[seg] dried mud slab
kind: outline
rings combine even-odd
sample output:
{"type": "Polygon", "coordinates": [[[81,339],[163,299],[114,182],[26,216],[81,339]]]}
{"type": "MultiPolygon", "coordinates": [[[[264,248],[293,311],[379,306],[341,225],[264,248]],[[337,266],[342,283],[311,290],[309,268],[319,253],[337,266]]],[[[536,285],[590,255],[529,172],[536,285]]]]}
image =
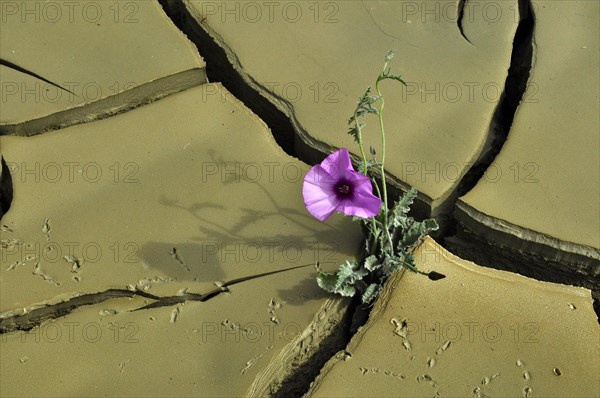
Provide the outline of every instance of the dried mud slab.
{"type": "Polygon", "coordinates": [[[586,289],[537,281],[503,271],[491,270],[463,260],[446,251],[427,237],[415,253],[420,269],[444,273],[447,277],[435,282],[411,272],[399,273],[389,280],[374,307],[368,322],[353,338],[343,354],[329,361],[307,395],[313,397],[343,396],[362,397],[366,396],[441,397],[471,396],[476,397],[510,396],[517,397],[584,397],[599,396],[598,375],[600,371],[600,329],[593,310],[590,292],[586,289]]]}
{"type": "Polygon", "coordinates": [[[301,194],[302,179],[309,167],[280,151],[266,125],[218,84],[206,84],[116,116],[32,137],[1,137],[2,156],[7,160],[14,183],[14,198],[10,209],[1,220],[2,256],[0,263],[0,323],[2,327],[1,394],[9,396],[180,395],[240,396],[250,389],[262,368],[285,353],[278,372],[269,372],[272,381],[282,380],[294,362],[307,359],[298,344],[316,345],[344,316],[348,301],[329,298],[315,283],[315,261],[325,270],[337,269],[338,264],[357,253],[362,236],[359,226],[339,214],[324,224],[314,219],[305,211],[301,194]],[[230,280],[305,264],[309,266],[240,282],[219,291],[230,280]],[[45,310],[42,324],[33,328],[29,316],[45,310]],[[216,290],[216,294],[200,302],[198,296],[216,290]],[[36,382],[27,382],[35,374],[36,382]]]}
{"type": "Polygon", "coordinates": [[[599,54],[600,5],[596,2],[576,1],[554,1],[535,7],[536,27],[534,34],[534,59],[527,91],[517,112],[507,141],[488,171],[475,187],[458,201],[456,217],[469,236],[467,240],[479,236],[483,243],[498,247],[498,259],[505,253],[513,254],[503,260],[507,264],[519,262],[512,270],[531,273],[535,276],[563,278],[558,280],[580,284],[589,288],[600,289],[600,187],[600,123],[598,118],[600,83],[598,72],[599,54]],[[526,255],[532,260],[520,260],[526,255]]]}
{"type": "MultiPolygon", "coordinates": [[[[123,299],[78,309],[67,317],[58,319],[27,332],[12,333],[0,335],[2,351],[1,372],[2,396],[134,396],[199,396],[243,396],[269,362],[289,351],[300,341],[306,341],[309,334],[315,342],[324,336],[312,332],[322,330],[313,319],[310,309],[320,313],[317,303],[323,303],[343,313],[344,303],[338,299],[334,305],[323,299],[315,300],[317,289],[304,289],[303,294],[312,297],[301,306],[286,303],[277,311],[279,324],[272,323],[267,308],[270,298],[268,285],[287,285],[283,280],[266,279],[251,281],[228,295],[220,296],[208,303],[188,303],[175,307],[165,307],[133,312],[128,311],[144,303],[135,299],[123,299]]],[[[279,361],[281,372],[289,363],[279,361]]],[[[327,325],[327,321],[317,323],[327,325]]]]}
{"type": "MultiPolygon", "coordinates": [[[[357,100],[374,81],[389,50],[396,49],[398,53],[392,64],[392,73],[401,73],[408,84],[404,89],[399,82],[382,82],[382,88],[386,101],[387,151],[386,168],[396,187],[416,186],[428,213],[437,214],[450,211],[451,199],[464,175],[479,158],[494,127],[494,113],[503,92],[511,58],[512,44],[519,19],[517,1],[502,1],[484,10],[452,1],[436,2],[428,12],[426,3],[384,2],[287,2],[268,4],[220,3],[185,0],[182,7],[180,2],[164,1],[183,16],[184,24],[192,33],[199,25],[225,53],[227,59],[249,88],[254,89],[290,118],[297,136],[296,151],[307,161],[320,160],[335,147],[345,147],[358,151],[348,132],[347,121],[353,112],[357,100]]],[[[376,118],[372,116],[365,131],[366,150],[371,146],[382,153],[376,118]]],[[[193,40],[202,42],[205,38],[199,33],[193,40]]]]}
{"type": "Polygon", "coordinates": [[[205,65],[194,47],[178,30],[155,1],[105,2],[2,2],[2,25],[0,29],[0,79],[2,83],[0,134],[34,135],[41,132],[96,119],[127,110],[162,97],[206,82],[205,65]]]}

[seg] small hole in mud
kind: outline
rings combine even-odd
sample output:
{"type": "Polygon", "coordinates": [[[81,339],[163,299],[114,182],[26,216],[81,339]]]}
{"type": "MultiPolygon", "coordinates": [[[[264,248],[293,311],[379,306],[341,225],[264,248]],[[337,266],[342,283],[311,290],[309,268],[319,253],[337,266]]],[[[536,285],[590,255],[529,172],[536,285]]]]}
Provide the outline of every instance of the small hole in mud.
{"type": "Polygon", "coordinates": [[[556,376],[561,376],[562,373],[561,373],[560,369],[556,368],[555,369],[554,367],[553,372],[556,376]]]}

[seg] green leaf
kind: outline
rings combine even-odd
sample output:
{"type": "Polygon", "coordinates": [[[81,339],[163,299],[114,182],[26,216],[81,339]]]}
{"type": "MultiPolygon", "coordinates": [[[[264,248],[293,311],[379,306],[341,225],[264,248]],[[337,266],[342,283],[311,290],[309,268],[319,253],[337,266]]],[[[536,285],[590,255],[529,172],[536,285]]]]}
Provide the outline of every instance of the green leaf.
{"type": "Polygon", "coordinates": [[[390,62],[393,58],[395,54],[395,50],[390,50],[386,56],[385,59],[385,63],[386,63],[390,62]]]}
{"type": "Polygon", "coordinates": [[[336,291],[336,293],[346,297],[353,297],[356,292],[356,288],[350,285],[346,285],[336,291]]]}
{"type": "Polygon", "coordinates": [[[369,169],[375,167],[379,168],[381,165],[381,163],[374,159],[369,159],[371,160],[367,160],[367,162],[366,162],[369,169]]]}
{"type": "Polygon", "coordinates": [[[409,224],[409,220],[407,215],[410,210],[410,206],[414,200],[417,196],[417,190],[413,187],[403,195],[395,204],[393,208],[392,213],[389,220],[389,224],[395,227],[400,227],[405,228],[409,224]]]}
{"type": "Polygon", "coordinates": [[[414,245],[421,240],[424,236],[428,234],[432,231],[437,230],[439,227],[436,221],[432,219],[427,219],[421,222],[413,222],[407,230],[403,231],[403,235],[398,245],[398,250],[403,250],[414,245]]]}
{"type": "Polygon", "coordinates": [[[354,119],[359,116],[363,116],[370,113],[376,114],[377,111],[372,105],[382,98],[378,96],[373,96],[369,95],[372,88],[369,86],[363,95],[359,99],[355,112],[349,119],[348,124],[354,123],[354,119]]]}
{"type": "Polygon", "coordinates": [[[359,165],[359,170],[358,168],[359,173],[366,176],[368,173],[368,164],[366,167],[364,162],[361,162],[359,165]]]}
{"type": "Polygon", "coordinates": [[[427,219],[423,221],[423,223],[425,226],[427,233],[434,231],[439,229],[439,226],[437,222],[433,219],[427,219]]]}
{"type": "Polygon", "coordinates": [[[368,106],[373,104],[381,99],[381,97],[377,95],[373,95],[373,96],[369,95],[371,91],[371,86],[369,86],[366,90],[364,94],[360,97],[358,102],[357,104],[357,108],[368,106]]]}
{"type": "Polygon", "coordinates": [[[379,262],[376,256],[372,255],[365,259],[364,266],[367,270],[372,272],[373,271],[381,267],[382,266],[379,262]]]}
{"type": "Polygon", "coordinates": [[[406,214],[408,213],[410,209],[410,205],[414,202],[414,200],[417,196],[417,192],[416,188],[412,187],[399,199],[401,200],[397,201],[395,207],[396,207],[403,212],[402,213],[406,214]]]}
{"type": "Polygon", "coordinates": [[[374,168],[380,168],[381,164],[380,162],[379,162],[375,159],[369,159],[365,161],[367,162],[361,162],[359,165],[359,172],[364,175],[368,176],[371,169],[374,168]],[[365,165],[366,163],[366,167],[365,169],[365,165]]]}
{"type": "Polygon", "coordinates": [[[397,270],[402,264],[398,257],[386,255],[386,257],[384,261],[384,265],[383,269],[384,271],[384,275],[386,278],[397,270]]]}
{"type": "Polygon", "coordinates": [[[383,97],[379,96],[369,96],[364,100],[366,100],[365,105],[371,105],[375,103],[381,99],[383,97]]]}
{"type": "Polygon", "coordinates": [[[359,268],[355,261],[347,261],[341,266],[335,274],[319,272],[317,276],[317,282],[320,287],[329,292],[339,294],[343,296],[352,296],[356,293],[357,289],[355,285],[359,284],[361,289],[364,289],[365,283],[361,281],[364,276],[368,275],[368,273],[365,269],[359,268]]]}
{"type": "MultiPolygon", "coordinates": [[[[353,136],[354,140],[358,145],[359,141],[359,130],[356,126],[351,128],[350,128],[348,132],[347,133],[352,136],[353,136]]],[[[361,129],[365,126],[365,123],[360,122],[359,125],[361,129]]]]}
{"type": "Polygon", "coordinates": [[[356,113],[357,116],[363,116],[370,113],[375,114],[377,114],[377,110],[374,108],[370,106],[370,103],[368,106],[362,107],[359,108],[356,113]]]}
{"type": "Polygon", "coordinates": [[[402,261],[412,265],[416,264],[415,263],[415,259],[413,254],[409,252],[403,251],[402,250],[399,254],[398,258],[402,261]]]}
{"type": "Polygon", "coordinates": [[[347,260],[345,264],[341,265],[337,273],[337,281],[335,285],[336,292],[348,285],[353,285],[357,281],[361,279],[369,273],[363,269],[358,269],[357,270],[358,266],[354,260],[352,262],[347,260]]]}
{"type": "Polygon", "coordinates": [[[364,93],[359,99],[358,105],[359,104],[364,103],[369,96],[370,93],[372,88],[371,86],[368,86],[364,93]]]}
{"type": "Polygon", "coordinates": [[[362,302],[366,304],[370,303],[378,296],[381,289],[381,286],[375,283],[373,283],[368,286],[364,292],[361,297],[362,302]]]}
{"type": "Polygon", "coordinates": [[[335,287],[337,280],[337,275],[334,273],[327,273],[319,272],[317,275],[317,282],[319,286],[320,287],[326,291],[332,293],[336,292],[335,291],[335,287]]]}
{"type": "Polygon", "coordinates": [[[337,274],[337,280],[335,285],[336,289],[340,288],[348,279],[352,278],[352,276],[354,272],[355,263],[350,261],[346,260],[346,262],[340,266],[338,271],[337,274]]]}

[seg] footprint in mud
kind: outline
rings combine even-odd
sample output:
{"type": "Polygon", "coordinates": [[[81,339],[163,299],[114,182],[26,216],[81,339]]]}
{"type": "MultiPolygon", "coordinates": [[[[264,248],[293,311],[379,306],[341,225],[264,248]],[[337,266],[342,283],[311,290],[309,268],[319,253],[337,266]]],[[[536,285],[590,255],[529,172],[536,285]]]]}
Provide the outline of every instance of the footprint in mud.
{"type": "Polygon", "coordinates": [[[406,318],[400,321],[396,318],[390,319],[390,323],[395,326],[393,333],[398,336],[402,337],[402,344],[407,351],[412,351],[412,345],[408,338],[408,324],[406,318]]]}
{"type": "Polygon", "coordinates": [[[274,298],[272,298],[267,306],[268,312],[270,316],[270,321],[274,324],[279,324],[280,322],[278,317],[276,316],[275,311],[276,309],[280,309],[283,305],[274,298]]]}
{"type": "Polygon", "coordinates": [[[436,354],[439,355],[443,353],[448,349],[449,349],[452,343],[450,340],[446,340],[436,351],[436,354]]]}

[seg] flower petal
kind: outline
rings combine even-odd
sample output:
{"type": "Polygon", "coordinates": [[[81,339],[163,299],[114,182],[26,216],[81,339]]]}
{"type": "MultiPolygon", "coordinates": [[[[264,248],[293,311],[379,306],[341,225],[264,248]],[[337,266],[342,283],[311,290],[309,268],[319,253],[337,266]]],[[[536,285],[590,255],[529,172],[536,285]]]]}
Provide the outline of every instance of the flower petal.
{"type": "Polygon", "coordinates": [[[302,191],[305,206],[310,214],[321,221],[327,220],[335,211],[340,202],[333,192],[335,179],[328,174],[326,170],[321,167],[321,165],[316,165],[305,175],[302,191]]]}
{"type": "Polygon", "coordinates": [[[327,219],[338,209],[339,205],[335,197],[331,196],[327,196],[309,203],[305,203],[305,205],[310,214],[316,218],[321,221],[325,221],[327,219]]]}
{"type": "Polygon", "coordinates": [[[310,214],[322,221],[326,220],[337,210],[347,215],[368,218],[378,215],[382,203],[380,199],[372,194],[373,189],[370,178],[354,171],[347,148],[342,148],[327,157],[320,165],[315,165],[305,176],[302,191],[305,205],[310,214]],[[351,186],[352,194],[347,197],[342,196],[336,191],[337,186],[342,182],[351,186]]]}
{"type": "Polygon", "coordinates": [[[370,218],[378,215],[379,213],[382,202],[379,198],[370,193],[360,191],[362,192],[356,192],[351,200],[344,200],[338,205],[337,210],[342,212],[347,215],[362,218],[370,218]]]}
{"type": "Polygon", "coordinates": [[[346,178],[348,178],[353,181],[353,185],[355,190],[357,189],[371,193],[373,192],[373,187],[370,178],[356,171],[351,172],[346,174],[346,178]]]}
{"type": "Polygon", "coordinates": [[[348,150],[346,148],[342,148],[337,151],[331,154],[325,159],[323,161],[321,165],[332,177],[338,178],[344,175],[349,171],[354,171],[350,158],[348,150]]]}
{"type": "Polygon", "coordinates": [[[355,172],[356,176],[354,178],[355,183],[354,188],[354,194],[353,203],[357,206],[362,207],[366,216],[360,215],[355,215],[358,217],[367,218],[375,216],[379,214],[379,211],[382,204],[382,200],[373,194],[373,187],[370,178],[359,173],[355,172]]]}

